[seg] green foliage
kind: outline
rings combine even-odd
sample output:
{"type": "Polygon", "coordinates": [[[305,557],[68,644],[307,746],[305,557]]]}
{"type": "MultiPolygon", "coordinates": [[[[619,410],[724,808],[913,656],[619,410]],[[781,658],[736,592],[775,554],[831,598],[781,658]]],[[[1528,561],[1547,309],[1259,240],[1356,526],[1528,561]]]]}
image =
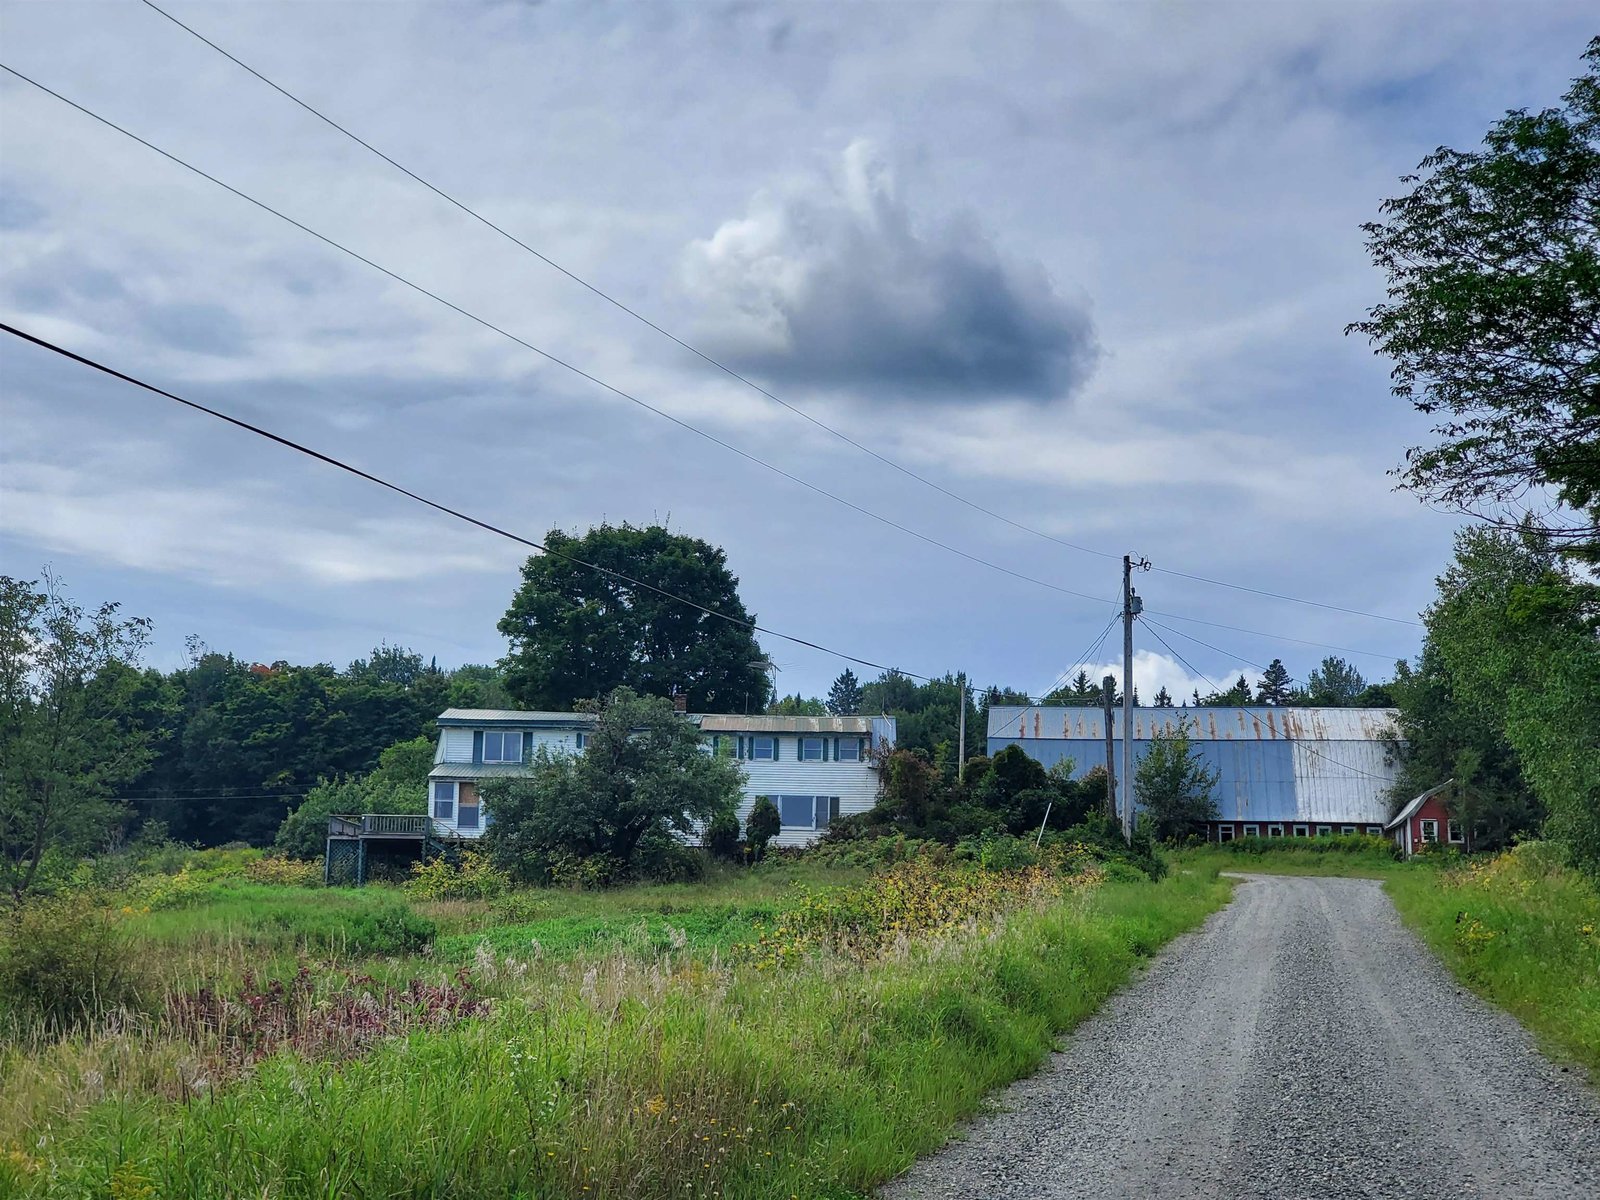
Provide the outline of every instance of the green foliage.
{"type": "Polygon", "coordinates": [[[407,894],[423,900],[464,899],[493,900],[505,894],[510,888],[510,878],[506,873],[496,868],[484,852],[470,847],[461,851],[458,856],[438,855],[426,863],[420,862],[413,865],[410,878],[404,884],[407,894]]]}
{"type": "Polygon", "coordinates": [[[825,716],[829,710],[821,699],[801,697],[798,693],[780,699],[768,706],[767,712],[772,715],[793,716],[825,716]]]}
{"type": "Polygon", "coordinates": [[[419,954],[429,946],[438,932],[436,923],[401,903],[386,903],[381,905],[359,910],[349,917],[344,926],[344,948],[352,955],[369,954],[397,956],[419,954]]]}
{"type": "Polygon", "coordinates": [[[1427,637],[1418,681],[1404,680],[1396,686],[1404,707],[1401,730],[1420,739],[1410,761],[1463,769],[1468,818],[1476,821],[1487,812],[1491,826],[1515,833],[1536,812],[1523,796],[1518,777],[1546,813],[1545,833],[1566,845],[1575,862],[1592,875],[1600,875],[1600,723],[1582,717],[1600,710],[1600,641],[1596,637],[1593,586],[1573,576],[1539,536],[1478,529],[1458,534],[1455,561],[1439,580],[1439,597],[1425,614],[1427,637]]]}
{"type": "Polygon", "coordinates": [[[105,1013],[137,1004],[142,982],[136,948],[128,933],[126,916],[81,894],[75,897],[27,902],[8,915],[0,913],[0,1009],[9,1008],[43,1022],[48,1029],[62,1030],[95,1021],[105,1013]]]}
{"type": "Polygon", "coordinates": [[[1509,1010],[1555,1052],[1573,1057],[1600,1081],[1600,894],[1591,881],[1564,867],[1564,848],[1531,841],[1493,858],[1477,857],[1442,871],[1411,869],[1393,873],[1386,886],[1400,912],[1463,982],[1485,998],[1509,1010]]]}
{"type": "Polygon", "coordinates": [[[1236,707],[1247,706],[1252,703],[1253,693],[1248,681],[1242,674],[1230,688],[1219,692],[1215,692],[1202,697],[1196,692],[1193,703],[1198,707],[1236,707]]]}
{"type": "Polygon", "coordinates": [[[1368,687],[1367,682],[1356,668],[1338,656],[1328,656],[1309,675],[1303,699],[1304,704],[1319,707],[1350,707],[1359,705],[1368,687]]]}
{"type": "Polygon", "coordinates": [[[1293,681],[1281,659],[1274,658],[1265,670],[1257,688],[1256,703],[1268,705],[1283,705],[1289,703],[1291,696],[1291,686],[1293,681]]]}
{"type": "Polygon", "coordinates": [[[1158,840],[1167,841],[1187,834],[1195,824],[1216,819],[1218,811],[1213,794],[1219,772],[1206,766],[1192,746],[1187,719],[1170,731],[1157,731],[1135,769],[1134,790],[1142,820],[1149,823],[1152,835],[1158,840]]]}
{"type": "Polygon", "coordinates": [[[422,813],[426,811],[427,779],[435,748],[433,739],[421,736],[391,745],[379,753],[377,767],[367,775],[320,781],[280,825],[272,843],[281,854],[300,859],[322,858],[325,847],[329,815],[358,815],[370,813],[422,813]]]}
{"type": "Polygon", "coordinates": [[[625,878],[640,869],[640,849],[646,838],[691,832],[696,821],[707,821],[736,807],[743,779],[738,765],[725,757],[704,754],[698,730],[675,713],[671,700],[642,696],[622,687],[608,697],[587,740],[586,751],[576,756],[538,752],[527,776],[486,781],[482,788],[483,802],[494,817],[482,840],[496,866],[518,880],[543,882],[554,877],[557,862],[603,858],[615,865],[607,870],[625,878]]]}
{"type": "Polygon", "coordinates": [[[34,583],[0,575],[0,887],[17,899],[32,887],[48,852],[73,856],[108,843],[123,817],[124,807],[112,798],[115,790],[140,774],[149,760],[149,736],[128,719],[128,710],[141,677],[129,664],[148,640],[148,621],[119,617],[117,605],[108,603],[89,613],[61,594],[56,581],[46,575],[43,588],[34,583]]]}
{"type": "Polygon", "coordinates": [[[833,715],[840,716],[856,715],[860,712],[863,701],[863,690],[853,671],[847,667],[832,683],[826,703],[827,711],[833,715]]]}
{"type": "Polygon", "coordinates": [[[745,823],[746,841],[753,859],[759,861],[765,856],[768,844],[781,831],[781,814],[772,800],[765,796],[758,796],[755,801],[745,823]]]}
{"type": "Polygon", "coordinates": [[[1595,198],[1600,189],[1600,42],[1597,37],[1583,55],[1587,71],[1573,82],[1561,109],[1513,110],[1489,129],[1481,150],[1464,152],[1442,147],[1423,160],[1416,175],[1403,177],[1412,191],[1382,203],[1385,220],[1365,225],[1372,261],[1387,274],[1387,300],[1352,326],[1393,362],[1394,393],[1436,420],[1437,443],[1408,450],[1400,476],[1407,486],[1429,501],[1500,520],[1507,505],[1536,503],[1551,488],[1579,519],[1568,524],[1546,515],[1544,533],[1576,555],[1600,556],[1600,368],[1595,331],[1600,302],[1600,239],[1595,198]]]}
{"type": "Polygon", "coordinates": [[[660,526],[600,524],[578,538],[554,529],[544,539],[553,552],[527,559],[522,583],[498,628],[512,643],[507,657],[506,686],[519,703],[535,709],[566,710],[624,687],[642,695],[685,694],[692,712],[761,711],[771,691],[762,652],[747,624],[753,620],[743,605],[723,551],[699,539],[675,534],[660,526]],[[732,620],[713,620],[658,591],[624,582],[620,575],[689,599],[732,620]],[[616,574],[601,574],[581,562],[616,574]]]}
{"type": "Polygon", "coordinates": [[[736,813],[730,811],[717,813],[706,826],[704,845],[713,857],[726,861],[737,861],[742,858],[741,833],[740,824],[736,813]]]}

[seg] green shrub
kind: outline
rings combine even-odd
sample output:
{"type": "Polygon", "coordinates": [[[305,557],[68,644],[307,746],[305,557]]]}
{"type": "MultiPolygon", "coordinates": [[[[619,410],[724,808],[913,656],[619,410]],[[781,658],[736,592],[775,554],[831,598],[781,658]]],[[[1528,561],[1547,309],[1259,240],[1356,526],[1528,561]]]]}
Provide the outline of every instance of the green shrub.
{"type": "Polygon", "coordinates": [[[245,865],[244,876],[252,882],[281,886],[307,887],[320,885],[323,881],[323,866],[320,862],[304,861],[272,856],[263,858],[245,865]]]}
{"type": "Polygon", "coordinates": [[[142,980],[135,948],[125,928],[124,913],[93,902],[87,895],[32,902],[12,913],[0,937],[0,1006],[34,1014],[52,1029],[66,1029],[92,1020],[107,1012],[137,1004],[142,980]]]}
{"type": "Polygon", "coordinates": [[[411,866],[409,876],[404,885],[409,894],[428,900],[457,899],[495,899],[510,889],[510,879],[506,873],[496,868],[486,854],[468,847],[455,859],[442,854],[427,862],[417,862],[411,866]]]}
{"type": "Polygon", "coordinates": [[[389,903],[352,915],[345,926],[347,951],[352,954],[404,955],[421,953],[433,941],[438,931],[436,923],[400,903],[389,903]]]}
{"type": "Polygon", "coordinates": [[[768,844],[781,831],[781,816],[775,804],[766,795],[757,798],[746,821],[746,840],[753,860],[760,860],[766,852],[768,844]]]}
{"type": "Polygon", "coordinates": [[[704,840],[706,848],[713,857],[727,861],[739,861],[742,857],[741,832],[737,815],[731,812],[724,812],[716,815],[707,826],[704,840]]]}
{"type": "Polygon", "coordinates": [[[708,865],[704,852],[688,845],[670,834],[662,831],[653,831],[640,840],[636,856],[636,867],[639,877],[645,881],[661,883],[692,883],[704,877],[708,865]]]}

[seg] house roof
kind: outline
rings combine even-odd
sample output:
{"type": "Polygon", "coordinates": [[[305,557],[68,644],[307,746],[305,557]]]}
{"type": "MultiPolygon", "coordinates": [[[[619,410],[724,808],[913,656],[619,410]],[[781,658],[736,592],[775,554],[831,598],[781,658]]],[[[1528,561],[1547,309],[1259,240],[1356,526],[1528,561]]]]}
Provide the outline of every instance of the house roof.
{"type": "Polygon", "coordinates": [[[1385,831],[1391,830],[1401,825],[1415,815],[1428,800],[1446,791],[1454,783],[1452,778],[1422,793],[1407,803],[1398,814],[1385,825],[1385,831]]]}
{"type": "Polygon", "coordinates": [[[495,764],[447,763],[435,764],[428,774],[428,779],[459,780],[482,780],[498,778],[527,776],[530,772],[528,765],[516,763],[495,764]]]}
{"type": "Polygon", "coordinates": [[[470,726],[504,725],[522,727],[542,725],[564,727],[584,727],[594,724],[598,718],[593,714],[569,712],[449,708],[439,715],[436,722],[441,726],[470,726]]]}
{"type": "Polygon", "coordinates": [[[734,732],[768,734],[784,733],[869,735],[873,732],[872,718],[861,716],[766,716],[704,714],[696,716],[703,732],[734,732]]]}

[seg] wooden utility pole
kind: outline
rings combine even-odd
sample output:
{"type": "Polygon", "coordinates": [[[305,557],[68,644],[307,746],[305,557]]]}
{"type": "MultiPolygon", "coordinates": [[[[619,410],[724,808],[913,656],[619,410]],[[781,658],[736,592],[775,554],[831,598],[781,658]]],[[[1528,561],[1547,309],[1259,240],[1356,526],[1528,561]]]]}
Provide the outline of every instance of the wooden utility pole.
{"type": "Polygon", "coordinates": [[[957,677],[960,690],[959,701],[958,744],[958,782],[963,781],[965,765],[967,759],[966,748],[966,725],[967,687],[964,672],[957,677]]]}
{"type": "Polygon", "coordinates": [[[1142,602],[1132,588],[1131,577],[1134,568],[1149,570],[1149,561],[1142,558],[1137,561],[1126,554],[1123,559],[1123,623],[1124,627],[1123,668],[1124,681],[1122,703],[1123,722],[1122,771],[1121,775],[1122,801],[1121,811],[1124,837],[1131,842],[1134,822],[1133,774],[1132,766],[1133,712],[1133,620],[1142,609],[1142,602]]]}
{"type": "Polygon", "coordinates": [[[1117,817],[1116,800],[1116,768],[1114,750],[1114,717],[1113,713],[1115,689],[1115,677],[1108,673],[1103,679],[1103,703],[1107,782],[1106,801],[1106,814],[1113,819],[1117,817]]]}

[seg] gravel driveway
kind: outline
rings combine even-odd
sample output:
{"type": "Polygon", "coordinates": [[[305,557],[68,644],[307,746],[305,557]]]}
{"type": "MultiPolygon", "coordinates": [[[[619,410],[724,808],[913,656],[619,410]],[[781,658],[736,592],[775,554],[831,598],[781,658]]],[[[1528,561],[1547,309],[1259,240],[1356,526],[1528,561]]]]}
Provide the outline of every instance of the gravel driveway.
{"type": "Polygon", "coordinates": [[[883,1190],[884,1198],[1059,1200],[1074,1198],[1368,1197],[1461,1198],[1600,1197],[1600,1102],[1578,1077],[1544,1060],[1516,1021],[1463,991],[1401,922],[1378,882],[1364,880],[1250,876],[1229,906],[1164,952],[1146,973],[1073,1033],[1039,1073],[1000,1094],[998,1110],[883,1190]]]}

